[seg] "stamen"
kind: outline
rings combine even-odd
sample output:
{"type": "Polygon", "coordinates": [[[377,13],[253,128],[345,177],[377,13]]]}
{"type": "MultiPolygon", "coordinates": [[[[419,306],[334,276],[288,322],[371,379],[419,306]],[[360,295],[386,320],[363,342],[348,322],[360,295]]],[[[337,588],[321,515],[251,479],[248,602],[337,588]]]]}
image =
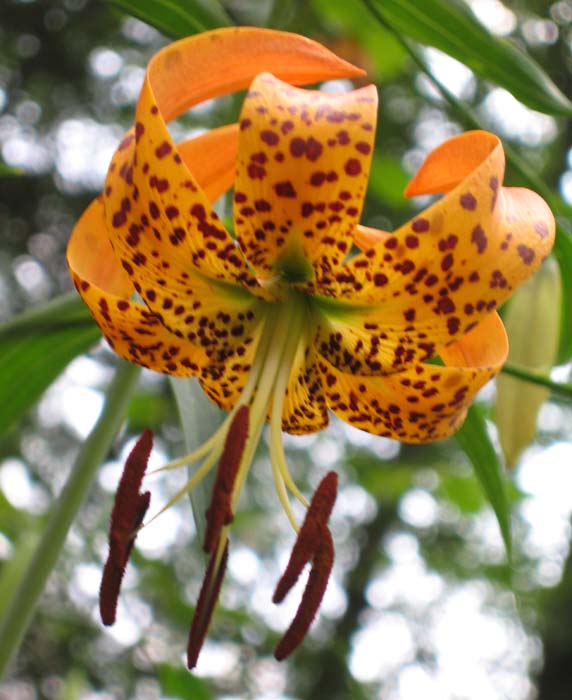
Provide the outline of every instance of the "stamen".
{"type": "Polygon", "coordinates": [[[137,530],[142,522],[150,502],[150,492],[139,493],[153,444],[153,433],[147,429],[135,444],[126,461],[116,494],[110,521],[109,542],[109,554],[104,568],[100,590],[100,615],[104,625],[112,625],[115,621],[118,598],[123,575],[134,544],[137,530]]]}
{"type": "Polygon", "coordinates": [[[326,590],[334,559],[334,549],[332,537],[327,525],[337,494],[337,473],[329,472],[322,480],[315,492],[298,535],[285,571],[277,585],[273,598],[273,603],[280,603],[295,584],[306,563],[312,560],[312,566],[303,596],[294,619],[275,650],[275,659],[281,660],[287,657],[303,640],[318,610],[326,590]]]}
{"type": "Polygon", "coordinates": [[[212,554],[199,595],[189,635],[187,650],[187,665],[190,670],[195,667],[209,627],[215,605],[217,601],[224,576],[228,557],[228,541],[227,539],[220,557],[220,548],[212,554]]]}
{"type": "Polygon", "coordinates": [[[327,527],[322,527],[322,539],[314,556],[310,573],[301,601],[293,621],[275,649],[274,655],[277,660],[281,661],[294,651],[304,639],[322,601],[333,566],[334,558],[334,548],[331,533],[327,527]]]}
{"type": "Polygon", "coordinates": [[[241,406],[237,412],[227,434],[223,453],[220,459],[210,505],[206,513],[207,523],[203,546],[204,552],[213,553],[217,547],[223,526],[230,524],[233,520],[232,503],[232,494],[248,437],[249,427],[249,406],[241,406]]]}
{"type": "Polygon", "coordinates": [[[314,494],[293,548],[287,567],[277,585],[272,599],[275,604],[280,603],[295,584],[304,567],[314,556],[318,549],[329,519],[337,494],[337,474],[332,471],[323,478],[314,494]]]}

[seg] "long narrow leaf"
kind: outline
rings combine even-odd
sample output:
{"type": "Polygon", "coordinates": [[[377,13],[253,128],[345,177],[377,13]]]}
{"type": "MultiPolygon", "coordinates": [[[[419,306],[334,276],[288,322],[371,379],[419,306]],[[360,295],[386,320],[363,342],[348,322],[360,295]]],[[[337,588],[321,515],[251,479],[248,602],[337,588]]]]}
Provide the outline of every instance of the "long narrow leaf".
{"type": "MultiPolygon", "coordinates": [[[[187,379],[171,377],[170,381],[180,417],[185,438],[186,448],[188,453],[193,451],[212,435],[224,419],[226,414],[219,409],[209,400],[196,379],[192,378],[187,379]]],[[[202,542],[206,525],[205,514],[210,502],[213,481],[210,475],[193,488],[189,495],[198,538],[202,542]]],[[[190,475],[197,469],[194,464],[189,471],[190,475]]]]}
{"type": "Polygon", "coordinates": [[[473,405],[469,410],[466,420],[461,429],[456,434],[457,441],[471,462],[485,495],[495,512],[509,561],[511,556],[511,539],[510,510],[503,475],[502,467],[497,453],[490,439],[482,412],[478,407],[473,405]]]}
{"type": "Polygon", "coordinates": [[[153,26],[165,34],[175,38],[182,37],[222,26],[227,26],[231,24],[230,19],[217,0],[107,0],[112,4],[129,14],[153,26]]]}
{"type": "Polygon", "coordinates": [[[23,314],[0,327],[0,396],[4,397],[0,405],[0,434],[18,422],[35,403],[46,389],[73,359],[90,348],[100,338],[100,332],[78,296],[62,297],[23,314]]]}
{"type": "Polygon", "coordinates": [[[435,47],[462,62],[482,78],[490,81],[510,91],[515,97],[530,108],[550,114],[568,116],[572,115],[572,104],[537,63],[528,55],[506,40],[493,36],[476,18],[462,0],[365,0],[366,4],[388,24],[400,33],[421,43],[435,47]]]}

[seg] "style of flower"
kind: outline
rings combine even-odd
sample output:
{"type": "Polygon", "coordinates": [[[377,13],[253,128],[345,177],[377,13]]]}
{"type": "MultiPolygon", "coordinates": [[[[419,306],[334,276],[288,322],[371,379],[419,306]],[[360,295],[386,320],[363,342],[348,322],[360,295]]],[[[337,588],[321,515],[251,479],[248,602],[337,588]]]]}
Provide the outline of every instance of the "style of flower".
{"type": "MultiPolygon", "coordinates": [[[[220,428],[197,450],[167,468],[203,460],[179,497],[219,463],[203,546],[210,559],[190,633],[188,666],[196,663],[222,581],[228,549],[229,528],[263,428],[270,422],[270,455],[278,496],[298,536],[290,562],[273,598],[280,603],[308,562],[312,568],[298,613],[275,652],[282,659],[299,644],[319,607],[333,563],[333,544],[327,522],[336,496],[336,474],[326,475],[309,504],[288,473],[281,433],[303,434],[320,430],[328,424],[328,411],[370,433],[417,444],[447,437],[460,426],[474,394],[499,370],[507,354],[506,334],[495,310],[550,252],[554,235],[554,218],[543,200],[530,190],[503,187],[504,153],[498,137],[478,130],[454,137],[431,153],[407,189],[407,195],[444,193],[444,197],[391,234],[359,226],[374,143],[378,97],[374,85],[336,95],[291,86],[361,75],[361,71],[304,37],[267,30],[244,28],[219,30],[176,42],[160,51],[150,62],[137,107],[135,123],[113,156],[102,196],[94,201],[77,224],[67,250],[74,283],[114,351],[130,361],[173,376],[196,376],[210,399],[230,413],[220,428]],[[248,87],[239,122],[175,145],[165,124],[201,101],[248,87]],[[234,237],[226,231],[210,203],[234,186],[234,237]],[[309,509],[300,528],[291,507],[289,493],[309,509]],[[444,366],[429,362],[439,355],[444,366]]],[[[112,620],[123,569],[149,497],[138,493],[151,444],[145,435],[128,460],[112,516],[110,555],[101,591],[104,622],[112,620]]]]}

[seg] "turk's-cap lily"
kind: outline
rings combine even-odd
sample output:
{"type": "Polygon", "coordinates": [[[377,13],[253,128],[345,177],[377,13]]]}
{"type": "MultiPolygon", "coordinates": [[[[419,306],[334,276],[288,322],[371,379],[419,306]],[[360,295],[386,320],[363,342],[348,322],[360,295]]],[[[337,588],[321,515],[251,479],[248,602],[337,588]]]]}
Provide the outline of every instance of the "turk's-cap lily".
{"type": "MultiPolygon", "coordinates": [[[[219,463],[204,546],[210,560],[189,638],[188,665],[195,665],[222,580],[228,549],[228,532],[244,481],[265,423],[270,421],[270,456],[278,494],[299,539],[274,599],[278,603],[308,561],[313,568],[296,618],[275,652],[282,659],[301,641],[319,605],[333,561],[333,544],[327,521],[336,496],[336,481],[328,474],[309,505],[287,470],[281,435],[311,433],[327,426],[329,410],[358,429],[407,442],[422,443],[447,437],[461,425],[473,396],[500,368],[507,355],[507,338],[496,308],[542,263],[554,241],[554,218],[544,201],[530,190],[503,187],[504,153],[498,137],[482,131],[468,132],[445,142],[428,156],[405,194],[445,194],[425,211],[390,234],[359,225],[375,139],[377,95],[374,85],[337,95],[294,87],[322,80],[358,77],[362,72],[307,38],[269,30],[243,28],[214,31],[170,44],[151,59],[136,110],[135,123],[113,156],[102,195],[92,203],[75,227],[67,250],[73,281],[115,353],[131,361],[173,376],[196,376],[210,399],[230,413],[220,429],[198,450],[168,467],[204,459],[180,496],[219,463]],[[239,122],[175,145],[165,124],[200,102],[239,89],[248,89],[239,122]],[[234,237],[226,231],[210,203],[234,186],[234,237]],[[300,530],[290,505],[289,492],[310,509],[300,530]],[[444,366],[429,362],[439,355],[444,366]]],[[[140,511],[131,504],[134,535],[140,511]]]]}

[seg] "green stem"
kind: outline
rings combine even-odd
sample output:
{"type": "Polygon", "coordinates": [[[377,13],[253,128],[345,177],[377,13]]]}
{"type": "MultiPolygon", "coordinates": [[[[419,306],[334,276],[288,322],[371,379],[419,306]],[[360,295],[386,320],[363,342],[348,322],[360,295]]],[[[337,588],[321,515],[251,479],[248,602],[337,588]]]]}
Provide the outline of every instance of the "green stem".
{"type": "Polygon", "coordinates": [[[17,593],[7,608],[6,613],[0,623],[0,679],[17,650],[30,622],[39,598],[51,573],[55,566],[66,539],[67,534],[91,486],[95,473],[104,459],[124,419],[129,401],[140,372],[139,367],[122,361],[108,390],[104,408],[94,428],[80,450],[69,478],[57,502],[53,506],[43,535],[22,579],[17,593]]]}
{"type": "Polygon", "coordinates": [[[555,382],[548,377],[540,373],[507,363],[502,368],[502,373],[509,375],[518,379],[544,387],[550,390],[554,395],[569,399],[572,399],[572,385],[570,384],[555,382]]]}

